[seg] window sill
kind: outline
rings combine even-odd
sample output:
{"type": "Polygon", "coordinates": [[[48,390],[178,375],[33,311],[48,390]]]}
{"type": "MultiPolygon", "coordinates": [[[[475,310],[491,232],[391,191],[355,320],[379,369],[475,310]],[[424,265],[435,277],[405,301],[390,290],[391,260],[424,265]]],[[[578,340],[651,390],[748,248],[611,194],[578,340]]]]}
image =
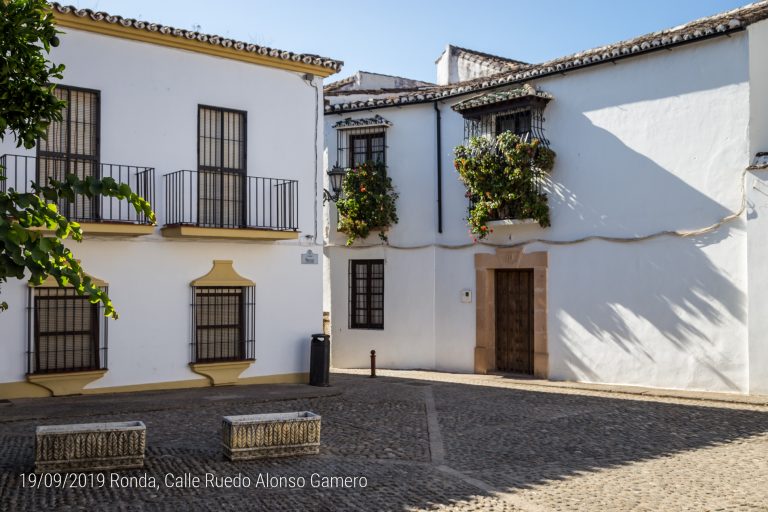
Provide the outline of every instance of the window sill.
{"type": "Polygon", "coordinates": [[[233,385],[237,383],[240,374],[248,368],[252,364],[253,360],[246,360],[242,361],[229,361],[205,363],[190,363],[189,366],[195,372],[208,378],[212,386],[233,385]]]}
{"type": "Polygon", "coordinates": [[[299,235],[298,231],[284,231],[260,229],[242,228],[212,228],[192,226],[176,225],[174,226],[166,226],[161,229],[162,236],[169,238],[192,238],[215,239],[246,240],[280,240],[297,239],[299,235]]]}
{"type": "Polygon", "coordinates": [[[538,220],[527,218],[529,219],[502,219],[490,221],[487,224],[492,227],[503,226],[519,225],[538,224],[538,220]]]}
{"type": "MultiPolygon", "coordinates": [[[[94,236],[119,236],[134,237],[152,234],[156,230],[154,225],[106,222],[78,222],[83,232],[84,238],[88,238],[94,236]]],[[[41,231],[45,234],[52,234],[56,231],[46,228],[32,228],[41,231]]]]}
{"type": "Polygon", "coordinates": [[[106,369],[97,370],[54,373],[28,374],[27,381],[45,388],[49,390],[53,396],[65,396],[82,394],[85,387],[92,382],[101,378],[107,373],[106,369]]]}

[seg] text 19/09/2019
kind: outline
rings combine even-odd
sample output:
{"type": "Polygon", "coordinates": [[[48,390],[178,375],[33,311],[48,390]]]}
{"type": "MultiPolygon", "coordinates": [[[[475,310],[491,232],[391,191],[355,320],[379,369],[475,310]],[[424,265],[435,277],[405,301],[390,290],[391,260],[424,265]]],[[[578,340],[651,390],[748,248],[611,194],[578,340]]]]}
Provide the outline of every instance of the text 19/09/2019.
{"type": "Polygon", "coordinates": [[[249,476],[238,473],[234,475],[221,475],[209,472],[199,475],[189,473],[156,475],[145,473],[138,475],[126,475],[113,473],[21,473],[22,488],[100,488],[104,487],[115,488],[224,488],[262,488],[266,489],[291,488],[317,488],[321,489],[344,488],[366,488],[369,482],[365,476],[336,475],[325,475],[318,473],[313,473],[308,476],[296,475],[276,475],[265,473],[249,476]]]}

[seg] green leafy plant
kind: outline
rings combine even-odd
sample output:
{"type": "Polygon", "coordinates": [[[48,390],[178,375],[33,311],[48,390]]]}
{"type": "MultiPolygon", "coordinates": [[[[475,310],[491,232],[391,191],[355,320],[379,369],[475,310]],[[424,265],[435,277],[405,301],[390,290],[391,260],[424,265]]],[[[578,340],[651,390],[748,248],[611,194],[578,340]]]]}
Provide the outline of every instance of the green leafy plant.
{"type": "MultiPolygon", "coordinates": [[[[130,187],[111,178],[98,179],[90,177],[83,180],[71,174],[63,181],[50,180],[49,184],[32,183],[33,193],[18,193],[12,188],[0,187],[0,284],[7,282],[9,278],[24,279],[28,273],[31,285],[41,284],[48,276],[54,277],[60,286],[71,286],[81,295],[87,295],[92,303],[103,303],[105,316],[119,317],[107,294],[95,285],[63,242],[68,237],[76,241],[82,241],[82,231],[78,223],[70,221],[58,211],[56,204],[61,200],[74,201],[76,196],[93,197],[99,195],[117,198],[128,202],[151,222],[155,223],[155,216],[148,202],[131,191],[130,187]],[[50,230],[54,236],[42,234],[44,229],[50,230]]],[[[61,110],[66,104],[54,95],[53,79],[61,79],[64,66],[51,63],[46,55],[59,41],[49,5],[43,0],[0,0],[0,138],[1,142],[7,132],[15,136],[18,145],[31,149],[39,138],[45,137],[50,122],[62,120],[61,110]]],[[[0,166],[0,181],[5,181],[4,170],[0,166]]],[[[0,301],[0,311],[7,309],[7,303],[0,301]]]]}
{"type": "Polygon", "coordinates": [[[381,163],[367,162],[348,170],[343,182],[341,197],[336,203],[339,216],[338,231],[345,233],[347,237],[346,245],[352,245],[357,238],[363,239],[369,236],[371,230],[378,229],[381,240],[387,242],[386,231],[390,226],[397,223],[396,202],[398,195],[394,190],[391,179],[387,176],[386,167],[381,163]]]}
{"type": "Polygon", "coordinates": [[[455,157],[454,165],[467,189],[466,195],[471,200],[467,220],[474,240],[483,239],[492,231],[487,224],[492,220],[508,218],[515,219],[535,219],[543,228],[550,225],[549,208],[546,194],[539,190],[538,181],[541,174],[551,171],[556,154],[537,139],[528,140],[507,131],[493,139],[486,137],[474,137],[466,144],[454,149],[455,157]]]}

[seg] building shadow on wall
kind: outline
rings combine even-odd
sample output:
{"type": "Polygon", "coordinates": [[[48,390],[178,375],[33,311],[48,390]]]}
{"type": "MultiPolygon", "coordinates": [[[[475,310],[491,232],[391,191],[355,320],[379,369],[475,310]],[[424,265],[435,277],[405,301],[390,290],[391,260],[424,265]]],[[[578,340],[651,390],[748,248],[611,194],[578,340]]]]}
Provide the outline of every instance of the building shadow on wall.
{"type": "MultiPolygon", "coordinates": [[[[720,244],[737,245],[732,238],[743,236],[743,220],[737,220],[711,232],[687,237],[668,235],[640,242],[616,242],[594,241],[551,248],[550,267],[549,313],[555,324],[550,326],[550,357],[562,379],[603,380],[589,352],[597,347],[594,342],[584,343],[585,336],[615,345],[626,354],[623,364],[639,367],[653,364],[662,369],[666,345],[691,357],[718,379],[726,389],[739,390],[740,386],[724,373],[711,351],[724,335],[724,325],[743,326],[746,316],[746,297],[737,276],[717,266],[711,257],[712,248],[720,244]],[[568,266],[569,275],[558,274],[558,262],[568,266]]],[[[631,238],[668,230],[692,230],[712,225],[733,212],[677,177],[674,169],[667,169],[631,148],[610,132],[593,124],[587,116],[579,114],[578,139],[590,142],[587,150],[559,155],[560,169],[554,169],[550,193],[553,215],[553,238],[566,240],[594,234],[631,238]],[[568,230],[557,231],[558,222],[568,225],[568,230]],[[588,148],[599,148],[600,152],[591,152],[588,148]],[[599,194],[589,188],[599,187],[599,194]]],[[[732,178],[722,185],[740,191],[741,169],[733,169],[732,178]]],[[[740,334],[731,331],[731,340],[737,341],[740,334]]],[[[724,257],[725,251],[718,249],[718,257],[724,257]]]]}

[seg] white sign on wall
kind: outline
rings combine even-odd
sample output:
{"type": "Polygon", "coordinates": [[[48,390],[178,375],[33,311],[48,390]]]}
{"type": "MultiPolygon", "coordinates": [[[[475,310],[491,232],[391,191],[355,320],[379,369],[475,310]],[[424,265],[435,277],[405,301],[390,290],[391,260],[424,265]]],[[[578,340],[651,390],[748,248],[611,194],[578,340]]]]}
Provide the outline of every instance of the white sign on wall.
{"type": "Polygon", "coordinates": [[[318,264],[318,254],[313,252],[312,250],[308,250],[301,255],[301,264],[318,264]]]}

